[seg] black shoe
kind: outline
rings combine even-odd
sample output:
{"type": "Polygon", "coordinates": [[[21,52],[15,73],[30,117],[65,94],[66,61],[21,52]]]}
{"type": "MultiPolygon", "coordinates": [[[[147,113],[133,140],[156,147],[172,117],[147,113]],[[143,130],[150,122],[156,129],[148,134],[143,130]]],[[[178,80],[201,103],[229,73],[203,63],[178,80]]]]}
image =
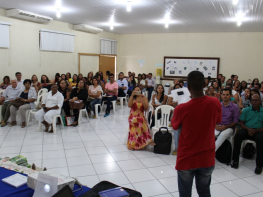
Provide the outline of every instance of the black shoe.
{"type": "Polygon", "coordinates": [[[257,174],[258,175],[262,173],[262,168],[260,167],[256,167],[255,172],[254,170],[255,174],[257,174]]]}
{"type": "Polygon", "coordinates": [[[239,163],[237,162],[232,162],[234,163],[230,166],[233,168],[238,169],[239,165],[239,163]]]}

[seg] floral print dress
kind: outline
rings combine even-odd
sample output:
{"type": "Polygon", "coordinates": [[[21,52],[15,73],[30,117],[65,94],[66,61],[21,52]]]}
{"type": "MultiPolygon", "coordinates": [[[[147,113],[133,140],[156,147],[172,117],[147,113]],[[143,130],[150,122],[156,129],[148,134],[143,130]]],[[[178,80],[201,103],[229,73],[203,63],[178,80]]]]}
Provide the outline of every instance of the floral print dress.
{"type": "Polygon", "coordinates": [[[130,115],[128,119],[129,123],[129,132],[127,144],[128,149],[132,149],[136,150],[141,149],[148,145],[152,140],[149,130],[148,126],[147,121],[144,116],[144,107],[142,102],[139,102],[133,101],[133,104],[130,111],[130,115]]]}

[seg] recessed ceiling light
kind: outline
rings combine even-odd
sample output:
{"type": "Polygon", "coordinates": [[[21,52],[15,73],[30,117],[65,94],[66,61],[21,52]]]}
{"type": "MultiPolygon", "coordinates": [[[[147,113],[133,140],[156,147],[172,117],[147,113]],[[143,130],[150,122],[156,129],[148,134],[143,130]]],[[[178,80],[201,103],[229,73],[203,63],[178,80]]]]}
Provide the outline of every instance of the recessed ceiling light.
{"type": "Polygon", "coordinates": [[[60,18],[61,16],[61,14],[59,10],[58,10],[56,14],[57,18],[60,18]]]}
{"type": "Polygon", "coordinates": [[[243,21],[238,21],[237,24],[237,26],[241,26],[242,22],[243,21]]]}
{"type": "Polygon", "coordinates": [[[130,12],[131,10],[131,0],[128,0],[127,3],[127,11],[130,12]]]}
{"type": "Polygon", "coordinates": [[[233,2],[233,5],[237,5],[238,4],[238,0],[233,0],[232,4],[233,2]]]}
{"type": "Polygon", "coordinates": [[[109,25],[110,23],[110,29],[113,30],[114,28],[114,15],[112,15],[110,19],[109,25]]]}

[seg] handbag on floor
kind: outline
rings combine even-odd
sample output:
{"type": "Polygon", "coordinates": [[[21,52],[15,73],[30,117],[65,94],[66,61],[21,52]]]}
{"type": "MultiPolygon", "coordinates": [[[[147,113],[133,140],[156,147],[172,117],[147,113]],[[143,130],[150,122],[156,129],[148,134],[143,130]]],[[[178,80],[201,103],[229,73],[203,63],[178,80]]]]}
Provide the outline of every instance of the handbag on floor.
{"type": "Polygon", "coordinates": [[[217,149],[216,154],[216,158],[219,162],[224,163],[227,165],[229,165],[231,161],[232,151],[232,147],[230,142],[226,139],[222,145],[217,149]]]}
{"type": "Polygon", "coordinates": [[[74,116],[65,116],[65,125],[64,122],[63,117],[62,119],[64,126],[72,126],[74,122],[75,118],[74,116]]]}
{"type": "Polygon", "coordinates": [[[243,149],[243,157],[247,159],[252,159],[254,155],[256,152],[256,148],[254,147],[252,143],[247,143],[243,149]]]}
{"type": "MultiPolygon", "coordinates": [[[[121,187],[119,186],[107,181],[101,181],[100,183],[96,184],[93,188],[82,195],[82,197],[100,197],[99,192],[104,191],[110,189],[116,188],[117,187],[121,187]]],[[[129,197],[142,197],[142,194],[139,192],[128,188],[122,187],[129,195],[129,197]]]]}
{"type": "Polygon", "coordinates": [[[160,154],[164,154],[169,155],[171,151],[172,135],[166,127],[161,127],[158,132],[155,133],[154,138],[154,142],[156,145],[154,147],[154,153],[160,154]],[[162,130],[166,130],[167,131],[162,131],[162,130]]]}

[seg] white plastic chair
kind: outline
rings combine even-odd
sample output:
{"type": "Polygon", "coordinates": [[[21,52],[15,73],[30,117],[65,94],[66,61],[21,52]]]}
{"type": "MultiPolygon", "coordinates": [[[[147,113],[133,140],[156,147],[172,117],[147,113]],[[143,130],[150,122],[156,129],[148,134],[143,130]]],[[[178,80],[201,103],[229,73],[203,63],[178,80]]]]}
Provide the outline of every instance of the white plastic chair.
{"type": "MultiPolygon", "coordinates": [[[[116,100],[112,101],[110,102],[112,102],[113,110],[113,111],[115,115],[116,107],[116,100]]],[[[104,103],[108,101],[102,101],[101,112],[103,110],[104,104],[104,103]]],[[[98,103],[97,105],[99,105],[98,103]]],[[[95,109],[96,111],[96,108],[95,109]]]]}
{"type": "MultiPolygon", "coordinates": [[[[29,126],[29,122],[31,117],[31,114],[33,114],[37,113],[38,110],[27,110],[26,113],[26,118],[27,116],[26,121],[26,126],[28,127],[29,126]]],[[[35,104],[36,108],[40,102],[41,98],[42,98],[46,95],[44,94],[40,95],[39,95],[36,100],[34,104],[35,104]]]]}
{"type": "Polygon", "coordinates": [[[100,107],[101,112],[102,110],[102,108],[101,104],[95,104],[95,115],[97,120],[99,118],[98,107],[100,107]]]}
{"type": "MultiPolygon", "coordinates": [[[[63,128],[64,128],[63,121],[61,115],[56,115],[52,117],[53,122],[52,125],[53,129],[53,133],[56,134],[56,126],[57,118],[60,118],[61,123],[62,127],[63,128]]],[[[39,122],[39,131],[43,130],[42,129],[42,124],[43,123],[39,122]]]]}
{"type": "Polygon", "coordinates": [[[123,103],[125,99],[126,105],[128,101],[127,96],[126,94],[126,97],[118,97],[117,100],[120,100],[120,104],[123,111],[123,103]]]}
{"type": "Polygon", "coordinates": [[[42,95],[46,95],[48,93],[48,89],[47,88],[43,88],[38,91],[38,96],[42,95]]]}
{"type": "Polygon", "coordinates": [[[89,118],[86,108],[82,109],[80,109],[79,112],[78,125],[82,125],[81,124],[83,117],[83,112],[85,112],[89,123],[89,118]]]}
{"type": "Polygon", "coordinates": [[[172,110],[173,112],[174,108],[168,105],[161,105],[155,109],[155,125],[156,126],[152,127],[151,135],[153,140],[154,140],[154,136],[156,132],[158,132],[161,127],[167,127],[169,132],[172,134],[172,140],[171,149],[171,153],[172,153],[175,147],[174,135],[173,128],[171,127],[169,127],[170,122],[169,120],[171,112],[172,110]],[[161,110],[161,118],[159,122],[157,119],[158,111],[161,110]]]}

